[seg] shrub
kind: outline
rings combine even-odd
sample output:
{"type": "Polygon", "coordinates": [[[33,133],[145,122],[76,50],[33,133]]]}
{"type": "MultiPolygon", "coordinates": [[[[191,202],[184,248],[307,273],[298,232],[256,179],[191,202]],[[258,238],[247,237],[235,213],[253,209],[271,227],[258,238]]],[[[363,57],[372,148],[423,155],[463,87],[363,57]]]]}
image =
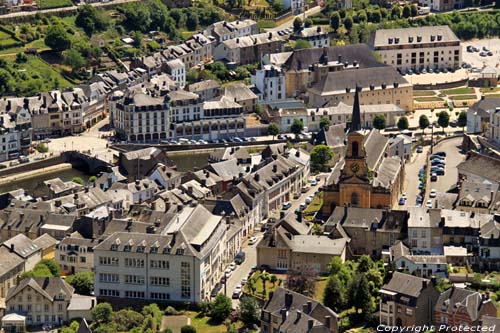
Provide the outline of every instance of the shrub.
{"type": "Polygon", "coordinates": [[[48,144],[43,143],[39,143],[38,145],[37,143],[36,150],[40,153],[47,153],[49,149],[47,145],[48,144]]]}

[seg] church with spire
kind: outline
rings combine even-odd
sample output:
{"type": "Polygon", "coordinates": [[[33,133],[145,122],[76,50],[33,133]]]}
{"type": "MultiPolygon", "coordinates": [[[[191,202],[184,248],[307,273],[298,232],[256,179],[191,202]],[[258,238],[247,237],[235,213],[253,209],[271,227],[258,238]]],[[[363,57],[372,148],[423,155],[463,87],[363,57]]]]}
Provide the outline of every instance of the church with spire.
{"type": "Polygon", "coordinates": [[[393,208],[398,202],[399,195],[402,191],[404,175],[404,164],[398,156],[389,156],[389,139],[383,135],[376,129],[363,129],[362,125],[359,98],[359,89],[356,86],[351,121],[347,128],[345,156],[336,163],[324,186],[323,211],[324,216],[329,216],[337,206],[345,206],[365,208],[393,208]]]}

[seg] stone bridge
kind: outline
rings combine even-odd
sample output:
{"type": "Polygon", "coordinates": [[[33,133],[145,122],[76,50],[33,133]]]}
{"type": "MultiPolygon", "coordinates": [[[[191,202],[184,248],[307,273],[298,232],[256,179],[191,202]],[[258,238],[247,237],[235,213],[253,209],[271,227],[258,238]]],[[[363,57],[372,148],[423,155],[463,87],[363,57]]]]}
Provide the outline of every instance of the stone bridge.
{"type": "Polygon", "coordinates": [[[77,151],[66,151],[61,154],[65,163],[71,163],[74,168],[81,170],[90,174],[96,174],[102,172],[109,172],[114,165],[106,161],[95,156],[88,155],[77,151]]]}

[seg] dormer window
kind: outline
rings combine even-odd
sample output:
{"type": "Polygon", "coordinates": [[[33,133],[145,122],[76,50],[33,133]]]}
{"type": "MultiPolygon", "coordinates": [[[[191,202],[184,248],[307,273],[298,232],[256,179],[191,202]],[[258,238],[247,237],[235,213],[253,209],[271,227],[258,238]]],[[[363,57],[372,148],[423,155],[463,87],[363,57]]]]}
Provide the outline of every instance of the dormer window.
{"type": "Polygon", "coordinates": [[[184,255],[184,249],[182,248],[178,248],[176,251],[176,255],[184,255]]]}
{"type": "Polygon", "coordinates": [[[150,253],[154,254],[158,253],[158,247],[154,246],[153,245],[150,249],[150,253]]]}
{"type": "Polygon", "coordinates": [[[143,246],[138,246],[137,248],[137,252],[142,253],[144,253],[145,249],[145,247],[143,246]]]}
{"type": "Polygon", "coordinates": [[[111,247],[111,251],[117,251],[118,249],[118,245],[116,244],[112,244],[111,247]]]}
{"type": "Polygon", "coordinates": [[[130,252],[131,250],[131,246],[128,244],[124,246],[124,251],[126,252],[130,252]]]}
{"type": "Polygon", "coordinates": [[[171,252],[169,247],[165,247],[163,250],[163,254],[170,254],[170,252],[171,252]]]}

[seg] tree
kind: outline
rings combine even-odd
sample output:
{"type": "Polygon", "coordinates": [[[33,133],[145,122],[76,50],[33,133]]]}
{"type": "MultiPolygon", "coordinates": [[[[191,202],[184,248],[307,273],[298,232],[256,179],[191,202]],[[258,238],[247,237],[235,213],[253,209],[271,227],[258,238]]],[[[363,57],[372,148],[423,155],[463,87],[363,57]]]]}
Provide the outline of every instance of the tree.
{"type": "Polygon", "coordinates": [[[239,317],[246,327],[251,327],[259,322],[260,316],[260,307],[258,301],[253,297],[243,297],[240,302],[239,311],[239,317]]]}
{"type": "Polygon", "coordinates": [[[181,327],[181,333],[196,333],[197,331],[195,327],[190,325],[185,325],[181,327]]]}
{"type": "Polygon", "coordinates": [[[404,5],[402,13],[403,18],[409,18],[411,15],[411,7],[407,4],[405,5],[404,5]]]}
{"type": "Polygon", "coordinates": [[[61,52],[70,48],[71,44],[71,40],[68,34],[64,28],[61,24],[53,24],[48,28],[45,39],[45,44],[53,50],[57,52],[61,52]]]}
{"type": "Polygon", "coordinates": [[[102,303],[98,304],[92,309],[91,314],[93,320],[100,324],[104,323],[108,323],[112,320],[111,319],[113,312],[113,310],[110,304],[105,302],[106,303],[102,303]]]}
{"type": "MultiPolygon", "coordinates": [[[[463,132],[466,125],[467,127],[467,112],[465,111],[461,111],[458,116],[457,123],[458,126],[463,128],[463,132]]],[[[500,0],[496,0],[499,1],[500,3],[500,0]]]]}
{"type": "Polygon", "coordinates": [[[272,7],[275,13],[279,14],[283,12],[284,10],[284,4],[279,0],[274,0],[272,7]]]}
{"type": "Polygon", "coordinates": [[[73,176],[72,181],[81,185],[84,185],[84,182],[82,178],[78,177],[74,177],[73,176]]]}
{"type": "Polygon", "coordinates": [[[416,4],[412,4],[410,8],[411,10],[411,17],[416,17],[418,14],[418,8],[416,4]]]}
{"type": "Polygon", "coordinates": [[[423,130],[422,135],[424,135],[425,129],[428,128],[430,123],[428,117],[424,114],[419,117],[419,128],[423,130]]]}
{"type": "Polygon", "coordinates": [[[360,10],[357,14],[357,19],[358,23],[362,23],[367,22],[367,14],[365,10],[360,10]]]}
{"type": "Polygon", "coordinates": [[[105,30],[108,25],[108,19],[105,15],[104,11],[98,10],[97,7],[92,6],[88,5],[83,5],[78,8],[78,13],[75,20],[75,24],[83,29],[88,36],[90,36],[96,31],[100,31],[105,30]]]}
{"type": "Polygon", "coordinates": [[[442,112],[438,113],[438,123],[440,127],[442,127],[444,133],[444,129],[448,127],[449,125],[449,113],[446,111],[440,111],[442,112]]]}
{"type": "MultiPolygon", "coordinates": [[[[138,31],[145,32],[150,30],[150,26],[152,22],[151,15],[150,11],[146,4],[142,2],[132,2],[120,7],[120,10],[125,17],[123,23],[129,30],[134,31],[138,31]]],[[[157,27],[152,28],[156,29],[157,27]]]]}
{"type": "Polygon", "coordinates": [[[20,64],[22,63],[26,63],[28,59],[25,53],[22,52],[18,52],[16,55],[16,63],[20,64]]]}
{"type": "Polygon", "coordinates": [[[313,23],[312,19],[308,18],[307,17],[304,21],[304,26],[307,28],[312,26],[313,24],[313,23]]]}
{"type": "Polygon", "coordinates": [[[372,313],[374,306],[370,291],[368,280],[366,278],[363,274],[357,274],[354,280],[351,288],[353,296],[353,299],[351,300],[352,306],[354,306],[356,310],[361,310],[363,314],[367,317],[372,313]]]}
{"type": "Polygon", "coordinates": [[[373,127],[379,130],[382,130],[386,128],[386,119],[384,115],[382,114],[377,114],[374,118],[373,123],[373,127]]]}
{"type": "Polygon", "coordinates": [[[75,49],[72,48],[64,52],[63,59],[63,64],[72,68],[72,72],[76,73],[86,66],[86,61],[82,55],[75,49]]]}
{"type": "Polygon", "coordinates": [[[61,272],[59,264],[53,260],[47,259],[43,259],[37,264],[41,265],[45,265],[50,271],[53,277],[58,277],[61,275],[61,272]]]}
{"type": "Polygon", "coordinates": [[[210,316],[215,322],[219,322],[219,323],[223,321],[228,317],[232,310],[232,303],[231,301],[226,295],[222,294],[218,294],[213,302],[211,303],[210,308],[210,316]]]}
{"type": "Polygon", "coordinates": [[[315,235],[322,235],[323,233],[323,229],[319,223],[315,223],[312,228],[312,234],[315,235]]]}
{"type": "Polygon", "coordinates": [[[49,149],[47,144],[43,143],[38,143],[36,147],[36,150],[40,153],[47,153],[49,149]]]}
{"type": "Polygon", "coordinates": [[[402,131],[408,129],[409,125],[408,118],[405,116],[403,116],[399,118],[397,124],[398,129],[402,131]]]}
{"type": "Polygon", "coordinates": [[[81,272],[74,275],[68,276],[66,277],[66,281],[74,288],[76,293],[82,295],[91,295],[93,290],[94,282],[94,276],[93,272],[87,271],[89,272],[81,272]]]}
{"type": "Polygon", "coordinates": [[[95,176],[90,176],[88,180],[89,183],[95,183],[97,179],[97,177],[95,176]]]}
{"type": "Polygon", "coordinates": [[[303,22],[301,18],[300,17],[296,17],[293,22],[293,28],[295,32],[297,32],[301,30],[302,28],[303,22]]]}
{"type": "Polygon", "coordinates": [[[128,332],[134,328],[139,327],[144,323],[145,317],[140,313],[130,309],[123,309],[116,312],[112,314],[112,321],[116,326],[116,331],[121,332],[128,332]]]}
{"type": "Polygon", "coordinates": [[[397,19],[401,17],[401,8],[400,6],[396,4],[391,9],[391,15],[392,19],[397,19]]]}
{"type": "Polygon", "coordinates": [[[371,22],[375,23],[379,23],[380,22],[382,18],[381,11],[377,9],[378,10],[374,10],[371,14],[371,22]]]}
{"type": "Polygon", "coordinates": [[[323,116],[324,117],[321,117],[319,124],[320,129],[322,129],[331,125],[331,123],[329,119],[327,117],[323,116]]]}
{"type": "Polygon", "coordinates": [[[359,258],[358,263],[357,272],[360,273],[364,273],[368,272],[371,267],[373,263],[370,257],[366,255],[364,255],[359,258]]]}
{"type": "Polygon", "coordinates": [[[189,13],[187,17],[186,24],[186,28],[187,26],[188,30],[192,31],[196,30],[199,22],[198,14],[195,12],[187,12],[189,13]]]}
{"type": "Polygon", "coordinates": [[[353,22],[352,17],[348,16],[346,16],[343,21],[343,24],[346,30],[347,29],[349,31],[351,30],[353,26],[353,22]]]}
{"type": "Polygon", "coordinates": [[[329,161],[333,158],[334,154],[332,148],[326,145],[322,144],[318,145],[316,145],[311,152],[310,157],[311,163],[313,167],[314,168],[318,170],[322,170],[329,161]]]}
{"type": "Polygon", "coordinates": [[[314,295],[316,275],[317,276],[315,271],[309,268],[304,270],[299,271],[293,270],[289,270],[288,275],[286,282],[286,288],[299,293],[306,295],[314,295]]]}
{"type": "Polygon", "coordinates": [[[336,10],[335,13],[334,11],[330,17],[330,25],[334,31],[335,33],[339,29],[341,21],[341,19],[339,14],[336,10]]]}
{"type": "Polygon", "coordinates": [[[301,39],[296,40],[296,41],[294,49],[297,50],[309,48],[313,47],[312,46],[308,41],[301,39]]]}
{"type": "Polygon", "coordinates": [[[11,83],[10,82],[12,78],[11,74],[5,69],[7,64],[3,65],[0,64],[0,95],[10,91],[11,87],[11,83]]]}
{"type": "Polygon", "coordinates": [[[290,128],[291,132],[297,135],[301,133],[303,130],[304,126],[302,120],[302,119],[295,118],[290,128]]]}
{"type": "Polygon", "coordinates": [[[340,257],[334,256],[328,266],[328,274],[331,275],[337,275],[340,271],[343,266],[342,260],[340,257]]]}
{"type": "Polygon", "coordinates": [[[280,130],[277,124],[275,123],[270,123],[268,126],[267,132],[268,134],[273,136],[273,141],[274,139],[274,137],[279,134],[280,130]]]}
{"type": "Polygon", "coordinates": [[[339,314],[345,307],[346,299],[346,291],[344,287],[340,281],[337,276],[331,275],[328,279],[324,292],[323,299],[323,305],[327,306],[339,314]]]}

